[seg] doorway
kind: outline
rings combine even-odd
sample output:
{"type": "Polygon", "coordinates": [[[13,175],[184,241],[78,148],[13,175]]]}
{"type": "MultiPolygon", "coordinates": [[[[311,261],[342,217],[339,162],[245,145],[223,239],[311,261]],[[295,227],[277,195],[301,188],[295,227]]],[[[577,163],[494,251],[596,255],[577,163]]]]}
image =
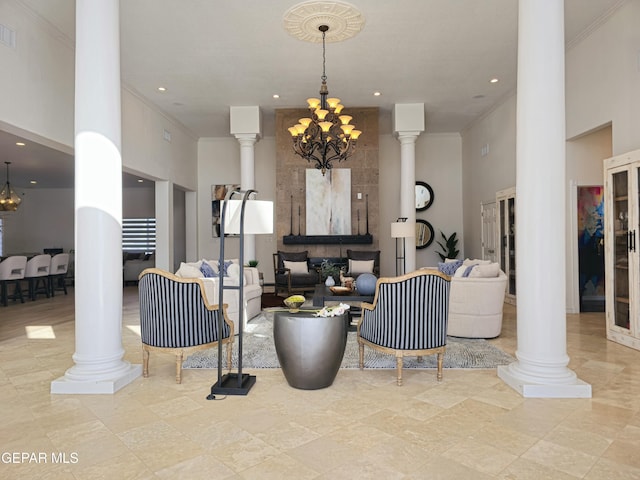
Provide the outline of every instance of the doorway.
{"type": "Polygon", "coordinates": [[[577,205],[578,216],[577,221],[579,273],[579,292],[580,312],[605,312],[604,245],[604,186],[598,186],[578,186],[577,205]]]}
{"type": "Polygon", "coordinates": [[[489,260],[494,263],[497,262],[496,226],[496,201],[486,202],[481,203],[481,214],[482,222],[481,226],[482,244],[482,260],[489,260]]]}

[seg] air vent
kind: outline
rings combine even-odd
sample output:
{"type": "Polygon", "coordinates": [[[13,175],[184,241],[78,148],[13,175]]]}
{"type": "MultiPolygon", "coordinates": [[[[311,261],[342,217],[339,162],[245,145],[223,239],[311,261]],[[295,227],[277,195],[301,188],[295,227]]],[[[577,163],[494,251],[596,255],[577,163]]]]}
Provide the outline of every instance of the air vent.
{"type": "Polygon", "coordinates": [[[15,49],[16,45],[16,32],[8,27],[4,25],[0,24],[0,43],[15,49]]]}

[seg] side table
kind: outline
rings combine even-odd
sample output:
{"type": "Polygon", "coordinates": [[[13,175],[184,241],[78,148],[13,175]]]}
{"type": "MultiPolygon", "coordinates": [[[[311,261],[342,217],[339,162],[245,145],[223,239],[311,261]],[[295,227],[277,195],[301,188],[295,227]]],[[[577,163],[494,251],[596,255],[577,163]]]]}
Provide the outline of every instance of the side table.
{"type": "Polygon", "coordinates": [[[317,317],[311,312],[300,312],[294,313],[283,311],[274,313],[274,340],[277,356],[284,375],[289,385],[295,388],[310,390],[325,388],[333,383],[343,359],[347,338],[347,314],[339,315],[332,317],[317,317]]]}

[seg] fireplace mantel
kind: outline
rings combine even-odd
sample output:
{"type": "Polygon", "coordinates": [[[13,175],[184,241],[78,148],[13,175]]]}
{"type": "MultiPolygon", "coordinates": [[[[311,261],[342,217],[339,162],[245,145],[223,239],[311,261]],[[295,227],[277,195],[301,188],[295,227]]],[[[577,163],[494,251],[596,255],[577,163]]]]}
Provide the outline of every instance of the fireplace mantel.
{"type": "Polygon", "coordinates": [[[373,244],[373,236],[370,234],[362,234],[360,235],[289,235],[283,236],[283,244],[288,245],[309,245],[332,244],[338,245],[359,244],[373,244]]]}

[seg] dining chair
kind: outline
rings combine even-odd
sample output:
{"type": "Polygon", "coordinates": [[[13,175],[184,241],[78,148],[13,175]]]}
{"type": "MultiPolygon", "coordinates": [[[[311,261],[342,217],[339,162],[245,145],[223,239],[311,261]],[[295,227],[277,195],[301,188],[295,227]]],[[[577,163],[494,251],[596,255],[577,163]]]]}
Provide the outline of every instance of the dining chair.
{"type": "Polygon", "coordinates": [[[68,271],[69,259],[69,253],[59,253],[50,258],[49,279],[49,285],[51,296],[54,296],[56,290],[64,291],[65,295],[67,294],[65,279],[68,271]]]}
{"type": "Polygon", "coordinates": [[[25,270],[24,279],[28,281],[28,294],[32,301],[35,301],[38,293],[44,293],[48,299],[50,297],[49,280],[49,272],[51,261],[51,256],[48,254],[41,254],[33,257],[27,261],[25,270]]]}
{"type": "Polygon", "coordinates": [[[26,256],[11,256],[0,262],[0,301],[3,306],[8,306],[8,300],[12,298],[15,302],[19,297],[21,303],[24,303],[20,282],[24,277],[26,268],[27,258],[26,256]],[[13,295],[9,296],[8,289],[10,283],[14,283],[14,291],[13,295]]]}

